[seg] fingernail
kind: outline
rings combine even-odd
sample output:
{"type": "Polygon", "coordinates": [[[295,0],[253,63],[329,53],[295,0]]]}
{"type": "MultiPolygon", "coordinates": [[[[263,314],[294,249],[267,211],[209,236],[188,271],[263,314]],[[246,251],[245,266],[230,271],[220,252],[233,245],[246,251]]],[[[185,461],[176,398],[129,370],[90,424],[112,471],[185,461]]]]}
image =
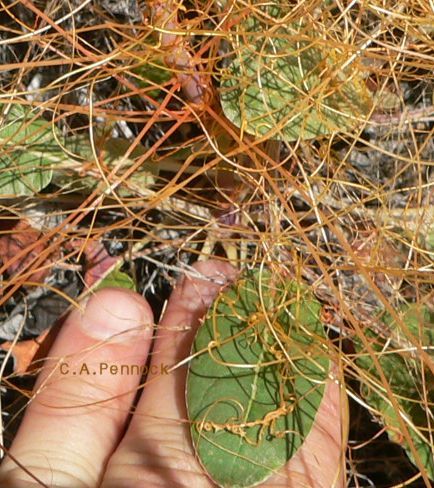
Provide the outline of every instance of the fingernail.
{"type": "Polygon", "coordinates": [[[133,292],[111,288],[107,288],[99,291],[95,294],[87,298],[80,304],[84,310],[81,316],[80,324],[82,329],[87,335],[99,340],[104,340],[116,337],[116,342],[120,341],[122,342],[140,339],[144,339],[152,334],[153,325],[152,312],[149,306],[143,297],[133,292]]]}

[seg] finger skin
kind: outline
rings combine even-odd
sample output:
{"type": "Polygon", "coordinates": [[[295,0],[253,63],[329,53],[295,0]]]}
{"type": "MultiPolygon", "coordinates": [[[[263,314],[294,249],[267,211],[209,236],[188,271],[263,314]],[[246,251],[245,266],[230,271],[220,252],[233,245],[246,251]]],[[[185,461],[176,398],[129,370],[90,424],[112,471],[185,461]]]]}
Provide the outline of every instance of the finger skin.
{"type": "MultiPolygon", "coordinates": [[[[186,366],[176,369],[173,373],[154,378],[146,385],[136,412],[127,433],[118,450],[110,461],[102,487],[107,488],[172,487],[190,487],[199,488],[212,486],[196,459],[191,446],[185,403],[186,366]]],[[[152,356],[152,362],[156,364],[174,364],[189,356],[192,342],[201,318],[206,312],[223,285],[207,280],[202,280],[186,276],[177,286],[171,296],[165,313],[158,330],[158,335],[152,356]],[[175,330],[187,325],[187,332],[175,330]]],[[[212,261],[197,263],[194,268],[204,275],[220,282],[234,278],[237,272],[227,263],[212,261]]]]}
{"type": "Polygon", "coordinates": [[[266,486],[274,487],[299,488],[344,488],[345,484],[345,439],[346,431],[342,425],[342,410],[346,400],[341,398],[339,382],[330,380],[326,386],[323,399],[316,416],[314,426],[299,450],[286,466],[282,470],[267,481],[266,486]]]}
{"type": "MultiPolygon", "coordinates": [[[[49,486],[67,487],[98,486],[102,471],[122,431],[130,399],[106,401],[125,389],[125,376],[120,389],[112,378],[106,382],[83,382],[83,378],[67,378],[45,372],[37,385],[45,387],[29,410],[10,452],[17,457],[49,486]],[[102,397],[105,401],[99,405],[70,409],[71,405],[81,405],[102,397]],[[65,427],[70,435],[65,437],[65,427]]],[[[110,461],[103,483],[103,487],[193,487],[202,488],[214,486],[204,473],[194,455],[189,435],[184,402],[185,371],[180,368],[170,375],[157,377],[158,381],[150,382],[138,407],[138,411],[123,442],[110,461]]],[[[338,384],[332,381],[327,388],[313,428],[300,450],[281,472],[273,476],[264,486],[301,488],[306,487],[324,488],[344,486],[342,472],[341,408],[338,384]]],[[[174,292],[166,312],[155,348],[154,364],[165,362],[172,364],[187,356],[199,321],[221,287],[208,281],[187,278],[174,292]],[[190,325],[190,331],[183,334],[173,329],[181,325],[190,325]]],[[[98,361],[106,360],[114,362],[126,357],[131,358],[121,362],[140,362],[140,354],[146,354],[147,345],[136,339],[127,346],[112,342],[101,348],[94,348],[95,341],[76,329],[78,318],[73,316],[68,321],[51,354],[52,358],[72,354],[71,365],[88,360],[90,354],[98,354],[98,361]]],[[[0,486],[16,487],[39,486],[24,476],[21,469],[13,469],[13,463],[6,458],[0,477],[0,486]]],[[[221,263],[200,263],[197,269],[207,276],[234,277],[234,270],[221,263]]],[[[112,294],[109,299],[101,300],[93,307],[95,323],[105,317],[101,310],[113,311],[114,303],[119,303],[112,294]]],[[[47,370],[53,370],[54,358],[47,370]]],[[[138,304],[130,303],[127,310],[138,304]]],[[[146,315],[151,313],[145,304],[146,315]]]]}
{"type": "MultiPolygon", "coordinates": [[[[101,487],[105,488],[180,487],[209,488],[215,486],[204,472],[194,454],[190,437],[185,402],[186,366],[175,370],[172,374],[155,378],[147,384],[135,415],[127,433],[119,448],[110,461],[101,487]]],[[[330,382],[326,387],[323,401],[318,412],[314,427],[300,450],[288,464],[262,486],[302,488],[339,488],[344,487],[341,466],[342,450],[339,388],[337,382],[330,382]]],[[[186,278],[175,290],[170,299],[158,336],[152,361],[158,363],[175,364],[190,354],[191,345],[201,317],[206,311],[221,287],[211,282],[186,278]],[[187,325],[191,328],[186,334],[175,330],[175,326],[187,325]]],[[[227,276],[228,281],[236,275],[233,269],[222,263],[210,261],[196,265],[200,272],[208,276],[227,276]]]]}
{"type": "MultiPolygon", "coordinates": [[[[125,428],[125,424],[141,374],[120,374],[120,365],[140,365],[145,364],[152,334],[153,315],[150,307],[140,295],[129,291],[117,289],[105,289],[96,293],[87,303],[84,313],[74,309],[64,324],[36,384],[34,397],[27,410],[10,452],[19,462],[49,486],[67,488],[96,487],[100,481],[106,464],[125,428]],[[110,335],[124,330],[126,333],[103,340],[101,334],[110,335]],[[114,367],[118,366],[118,371],[106,369],[106,364],[114,367]]],[[[22,488],[39,485],[27,475],[10,458],[6,458],[0,468],[0,486],[22,488]]]]}

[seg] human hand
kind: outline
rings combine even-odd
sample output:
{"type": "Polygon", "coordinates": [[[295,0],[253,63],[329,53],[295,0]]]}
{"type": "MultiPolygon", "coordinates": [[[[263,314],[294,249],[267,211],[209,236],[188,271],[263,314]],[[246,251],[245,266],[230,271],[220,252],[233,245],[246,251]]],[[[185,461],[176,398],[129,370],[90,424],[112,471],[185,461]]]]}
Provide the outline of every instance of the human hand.
{"type": "MultiPolygon", "coordinates": [[[[147,363],[154,328],[152,312],[146,301],[138,294],[120,289],[103,289],[90,298],[82,312],[75,310],[68,317],[53,346],[35,387],[35,394],[7,456],[0,467],[0,487],[21,488],[43,486],[69,488],[103,488],[167,487],[210,488],[214,486],[204,472],[196,458],[190,441],[185,402],[186,365],[165,374],[168,368],[188,356],[198,324],[222,286],[215,282],[228,282],[236,276],[231,265],[215,261],[195,264],[196,271],[215,281],[185,277],[173,291],[157,332],[150,360],[150,373],[130,423],[126,426],[141,374],[125,374],[133,371],[132,365],[143,365],[147,363]],[[122,375],[121,365],[127,365],[122,375]]],[[[314,426],[300,449],[287,465],[261,486],[267,487],[328,488],[344,486],[341,414],[339,385],[331,381],[327,386],[314,426]]]]}

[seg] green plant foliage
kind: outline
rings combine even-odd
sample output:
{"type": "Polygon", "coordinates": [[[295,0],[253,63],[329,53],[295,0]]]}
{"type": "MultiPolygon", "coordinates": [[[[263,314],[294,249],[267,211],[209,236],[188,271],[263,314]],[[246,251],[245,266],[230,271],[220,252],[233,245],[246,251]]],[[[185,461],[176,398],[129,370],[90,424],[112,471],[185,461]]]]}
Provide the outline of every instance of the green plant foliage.
{"type": "Polygon", "coordinates": [[[242,23],[236,36],[236,55],[221,79],[221,101],[224,113],[229,120],[244,131],[255,136],[289,141],[314,138],[337,131],[348,130],[358,125],[368,114],[372,105],[372,99],[361,76],[352,65],[345,69],[338,69],[349,58],[337,50],[325,46],[320,36],[307,30],[302,24],[289,24],[283,21],[277,30],[276,25],[284,14],[272,7],[267,14],[276,18],[276,23],[267,24],[265,20],[252,16],[242,23]]]}
{"type": "MultiPolygon", "coordinates": [[[[88,133],[69,138],[65,146],[70,153],[70,158],[80,161],[84,164],[86,162],[93,162],[86,172],[85,176],[77,177],[77,171],[80,167],[70,165],[57,170],[53,177],[53,183],[64,188],[73,191],[85,190],[92,191],[100,186],[103,191],[107,185],[102,175],[107,175],[116,167],[116,178],[110,182],[121,180],[124,173],[134,164],[136,159],[144,155],[147,151],[143,145],[137,145],[132,152],[127,154],[132,142],[124,138],[97,137],[95,143],[96,155],[100,164],[100,168],[96,163],[88,133]]],[[[116,192],[119,196],[126,197],[133,195],[139,195],[155,183],[155,178],[158,174],[158,165],[148,161],[142,163],[139,168],[122,181],[116,192]]]]}
{"type": "Polygon", "coordinates": [[[429,251],[434,251],[434,231],[430,231],[430,232],[426,237],[426,246],[429,251]]]}
{"type": "Polygon", "coordinates": [[[114,287],[118,287],[131,290],[136,291],[136,286],[134,281],[127,273],[120,271],[120,266],[118,266],[110,272],[109,272],[107,276],[103,278],[99,284],[95,287],[95,291],[103,288],[114,287]]]}
{"type": "Polygon", "coordinates": [[[51,182],[53,171],[53,165],[57,164],[64,159],[64,153],[57,141],[59,134],[55,126],[49,121],[37,116],[28,109],[16,104],[11,107],[0,128],[0,144],[1,148],[0,159],[0,196],[20,196],[31,195],[42,190],[51,182]]]}
{"type": "MultiPolygon", "coordinates": [[[[396,324],[387,313],[382,320],[387,326],[390,336],[387,340],[378,336],[374,331],[367,329],[366,334],[378,356],[377,357],[401,410],[401,416],[406,424],[420,461],[424,466],[429,477],[434,479],[434,448],[432,443],[434,406],[434,375],[425,362],[421,362],[420,351],[416,350],[400,326],[396,324]]],[[[372,385],[363,384],[361,392],[363,397],[369,406],[379,413],[379,419],[386,427],[390,439],[397,442],[403,442],[403,446],[412,462],[416,462],[407,442],[401,439],[401,430],[398,413],[390,402],[386,391],[372,385]]],[[[401,312],[402,321],[416,341],[434,360],[434,314],[425,306],[414,304],[406,307],[401,312]]],[[[369,376],[379,384],[380,378],[376,367],[370,354],[364,350],[360,339],[355,339],[358,356],[356,362],[369,376]]]]}
{"type": "Polygon", "coordinates": [[[268,272],[248,271],[236,284],[219,295],[198,332],[194,342],[187,381],[187,404],[193,442],[201,462],[212,479],[221,486],[234,488],[252,486],[264,480],[281,468],[297,451],[310,431],[323,396],[325,382],[329,368],[323,327],[319,320],[320,304],[302,287],[292,282],[282,283],[281,278],[268,272]]]}
{"type": "MultiPolygon", "coordinates": [[[[162,59],[158,59],[153,62],[147,62],[138,66],[133,71],[139,76],[135,79],[138,86],[142,88],[150,88],[165,84],[172,78],[173,74],[165,65],[164,61],[162,59]]],[[[160,89],[156,88],[149,91],[147,94],[151,97],[155,99],[164,92],[160,89]]]]}

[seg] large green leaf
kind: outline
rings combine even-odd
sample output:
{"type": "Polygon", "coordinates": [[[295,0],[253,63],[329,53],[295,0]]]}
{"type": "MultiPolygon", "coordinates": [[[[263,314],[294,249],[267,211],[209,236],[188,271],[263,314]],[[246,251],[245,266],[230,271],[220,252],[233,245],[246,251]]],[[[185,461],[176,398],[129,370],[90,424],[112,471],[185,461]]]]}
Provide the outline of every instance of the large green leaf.
{"type": "MultiPolygon", "coordinates": [[[[408,442],[401,438],[399,416],[406,422],[414,448],[429,477],[434,479],[434,447],[432,443],[434,408],[434,375],[415,349],[400,326],[393,321],[389,314],[385,314],[382,320],[387,325],[388,339],[383,338],[368,328],[366,334],[376,352],[379,362],[402,413],[396,411],[383,388],[373,386],[373,382],[381,385],[379,374],[371,356],[363,347],[359,338],[355,340],[358,356],[356,363],[371,377],[371,382],[362,386],[361,393],[366,402],[380,415],[379,419],[386,427],[391,440],[401,442],[411,461],[415,464],[415,459],[408,442]]],[[[416,340],[434,360],[434,314],[424,305],[413,304],[401,310],[401,319],[416,340]]]]}
{"type": "Polygon", "coordinates": [[[293,283],[282,283],[281,278],[268,272],[249,271],[233,286],[218,297],[197,334],[192,351],[195,355],[190,364],[187,382],[187,404],[193,441],[201,463],[212,479],[222,487],[247,487],[259,483],[281,468],[294,454],[304,441],[312,426],[323,395],[329,364],[324,344],[324,331],[319,319],[320,305],[301,287],[293,283]]]}
{"type": "Polygon", "coordinates": [[[53,166],[61,162],[65,157],[63,151],[55,139],[60,136],[58,130],[52,123],[40,117],[36,117],[30,110],[14,104],[0,127],[0,196],[15,196],[32,195],[41,190],[49,184],[52,178],[53,166]]]}
{"type": "Polygon", "coordinates": [[[289,24],[282,20],[284,13],[279,9],[268,6],[268,17],[275,17],[275,22],[268,23],[258,15],[260,10],[257,6],[257,16],[251,16],[238,27],[238,32],[235,36],[236,55],[221,79],[221,101],[224,113],[232,122],[246,132],[256,136],[287,140],[307,139],[329,134],[335,131],[351,129],[367,116],[372,106],[372,99],[353,63],[347,68],[340,69],[348,59],[345,49],[331,48],[319,34],[307,29],[303,23],[289,24]],[[282,27],[275,28],[280,20],[282,27]]]}

